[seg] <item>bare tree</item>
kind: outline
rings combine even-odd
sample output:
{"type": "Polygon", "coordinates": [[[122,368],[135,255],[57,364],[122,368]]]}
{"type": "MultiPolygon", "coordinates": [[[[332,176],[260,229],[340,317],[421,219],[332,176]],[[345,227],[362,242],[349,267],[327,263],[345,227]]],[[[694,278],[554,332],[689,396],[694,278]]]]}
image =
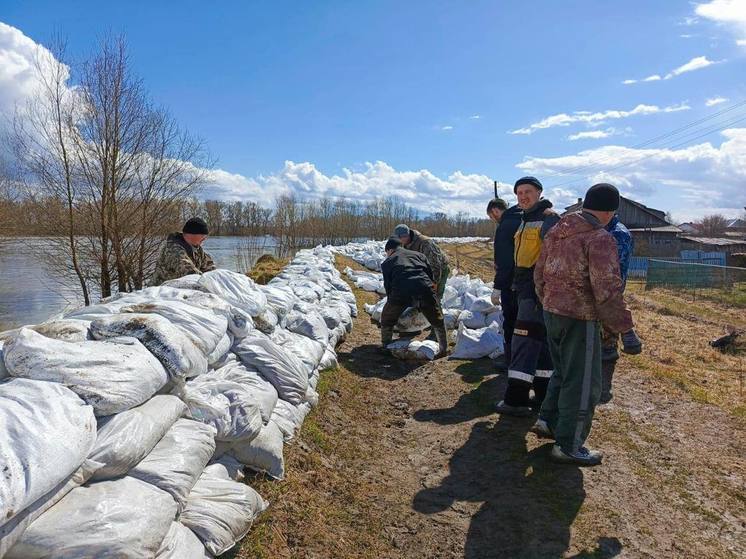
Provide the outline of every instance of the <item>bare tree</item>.
{"type": "Polygon", "coordinates": [[[728,222],[727,218],[720,214],[715,214],[706,216],[694,223],[702,236],[715,237],[724,235],[728,222]]]}

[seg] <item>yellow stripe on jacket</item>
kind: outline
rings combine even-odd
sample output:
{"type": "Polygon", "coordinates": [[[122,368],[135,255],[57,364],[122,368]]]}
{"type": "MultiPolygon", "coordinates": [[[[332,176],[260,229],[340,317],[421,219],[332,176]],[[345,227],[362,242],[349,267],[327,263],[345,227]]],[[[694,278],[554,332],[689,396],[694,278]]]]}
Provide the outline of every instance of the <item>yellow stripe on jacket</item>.
{"type": "Polygon", "coordinates": [[[540,235],[543,221],[537,221],[523,222],[516,232],[514,238],[515,250],[514,248],[515,266],[523,268],[530,268],[535,265],[541,252],[542,240],[540,235]]]}

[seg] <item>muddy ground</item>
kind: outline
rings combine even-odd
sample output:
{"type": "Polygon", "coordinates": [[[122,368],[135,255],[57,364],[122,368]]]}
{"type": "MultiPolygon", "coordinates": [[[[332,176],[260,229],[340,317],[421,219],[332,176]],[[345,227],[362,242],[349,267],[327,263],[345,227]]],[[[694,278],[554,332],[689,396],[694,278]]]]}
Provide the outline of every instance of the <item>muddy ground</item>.
{"type": "MultiPolygon", "coordinates": [[[[231,557],[356,558],[551,558],[662,557],[731,558],[746,557],[746,409],[743,383],[746,369],[743,355],[723,355],[706,344],[729,325],[746,326],[746,310],[689,301],[684,295],[666,292],[647,292],[630,285],[629,301],[646,347],[642,356],[621,357],[612,404],[598,408],[589,445],[607,453],[603,466],[589,469],[553,465],[547,458],[551,445],[527,431],[534,420],[498,416],[491,409],[507,383],[488,359],[472,361],[438,361],[420,365],[396,361],[378,351],[379,332],[362,309],[362,303],[375,301],[376,295],[357,291],[360,312],[352,333],[339,349],[340,368],[322,374],[320,407],[309,416],[297,441],[286,449],[289,474],[284,482],[250,480],[273,505],[231,557]]],[[[449,248],[451,259],[464,271],[489,279],[490,250],[485,244],[449,248]]]]}

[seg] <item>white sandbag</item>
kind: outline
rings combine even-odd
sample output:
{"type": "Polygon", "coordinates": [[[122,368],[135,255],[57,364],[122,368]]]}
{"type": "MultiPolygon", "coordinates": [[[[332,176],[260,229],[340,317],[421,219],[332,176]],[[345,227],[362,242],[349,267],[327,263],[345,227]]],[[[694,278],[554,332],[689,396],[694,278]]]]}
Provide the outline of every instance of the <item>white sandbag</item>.
{"type": "Polygon", "coordinates": [[[104,481],[74,489],[29,526],[7,555],[5,559],[72,559],[113,557],[125,559],[136,559],[154,557],[167,533],[176,513],[176,504],[168,494],[142,481],[127,476],[116,480],[104,481]]]}
{"type": "Polygon", "coordinates": [[[96,423],[92,409],[70,390],[60,384],[22,379],[10,379],[0,383],[0,470],[0,517],[3,523],[12,519],[33,503],[51,491],[80,467],[93,445],[96,437],[96,423]]]}
{"type": "Polygon", "coordinates": [[[6,342],[4,348],[5,363],[12,376],[62,383],[67,386],[93,407],[97,416],[116,414],[143,403],[167,383],[169,377],[160,362],[137,340],[130,338],[117,338],[105,341],[66,342],[47,338],[31,330],[23,328],[17,335],[6,342]]]}
{"type": "Polygon", "coordinates": [[[310,374],[318,365],[324,353],[325,346],[318,342],[305,336],[281,328],[277,328],[270,338],[276,343],[289,351],[294,355],[305,365],[307,374],[310,374]]]}
{"type": "Polygon", "coordinates": [[[310,338],[322,344],[328,343],[329,337],[329,329],[321,316],[318,312],[314,311],[307,313],[302,313],[298,311],[292,311],[286,316],[285,328],[290,331],[310,338]]]}
{"type": "Polygon", "coordinates": [[[160,285],[180,289],[204,290],[199,282],[202,274],[190,274],[185,276],[165,281],[165,282],[160,285]]]}
{"type": "Polygon", "coordinates": [[[206,549],[197,536],[188,528],[179,522],[175,521],[172,524],[157,553],[154,559],[211,559],[211,555],[207,553],[206,549]]]}
{"type": "Polygon", "coordinates": [[[119,313],[121,305],[115,303],[103,303],[81,307],[64,314],[64,319],[73,319],[91,321],[103,315],[119,313]]]}
{"type": "Polygon", "coordinates": [[[488,325],[495,323],[499,324],[502,328],[503,322],[503,317],[502,310],[498,308],[498,309],[486,315],[485,324],[488,325]]]}
{"type": "Polygon", "coordinates": [[[95,444],[88,457],[102,464],[98,471],[92,477],[96,480],[104,480],[124,475],[134,466],[147,456],[178,418],[186,412],[187,406],[178,397],[170,395],[156,395],[144,404],[121,413],[101,420],[95,444]]]}
{"type": "Polygon", "coordinates": [[[279,320],[277,315],[271,308],[267,307],[262,313],[254,317],[254,326],[262,333],[269,335],[274,331],[278,324],[279,320]]]}
{"type": "MultiPolygon", "coordinates": [[[[244,481],[245,477],[243,464],[236,460],[236,458],[229,454],[224,454],[217,458],[212,459],[206,469],[217,476],[232,480],[238,482],[244,481]]],[[[233,444],[244,444],[244,440],[233,444]]]]}
{"type": "Polygon", "coordinates": [[[451,308],[449,309],[444,309],[443,312],[444,322],[446,329],[451,330],[456,329],[458,326],[459,317],[462,311],[457,308],[451,308]]]}
{"type": "Polygon", "coordinates": [[[280,318],[284,317],[292,308],[297,298],[293,293],[289,286],[280,284],[272,285],[259,285],[258,287],[266,296],[268,305],[275,313],[280,318]]]}
{"type": "Polygon", "coordinates": [[[313,389],[310,385],[306,392],[305,401],[304,403],[308,404],[313,408],[317,407],[319,402],[319,396],[314,387],[313,389]]]}
{"type": "Polygon", "coordinates": [[[317,390],[318,383],[320,378],[320,369],[316,369],[313,373],[309,378],[309,387],[314,388],[312,389],[317,390]]]}
{"type": "Polygon", "coordinates": [[[250,469],[267,475],[275,479],[281,480],[284,478],[285,468],[283,451],[284,445],[284,437],[283,433],[274,421],[270,421],[264,427],[256,438],[249,442],[238,442],[232,445],[228,455],[233,456],[242,464],[250,469]]]}
{"type": "Polygon", "coordinates": [[[123,306],[120,311],[132,313],[152,313],[160,315],[169,320],[172,324],[181,329],[202,352],[206,356],[213,352],[228,329],[228,319],[223,315],[217,314],[211,310],[181,301],[175,300],[154,300],[149,302],[123,306]]]}
{"type": "MultiPolygon", "coordinates": [[[[91,340],[92,338],[89,331],[90,320],[66,319],[61,319],[57,320],[53,320],[36,325],[23,326],[49,338],[54,339],[73,342],[91,340]]],[[[17,334],[22,328],[6,331],[0,333],[0,341],[9,339],[17,334]]]]}
{"type": "Polygon", "coordinates": [[[336,353],[328,346],[325,350],[321,360],[318,365],[319,369],[324,370],[336,368],[338,367],[338,361],[336,353]]]}
{"type": "Polygon", "coordinates": [[[9,372],[8,372],[4,362],[3,350],[4,342],[0,339],[0,381],[9,376],[9,372]]]}
{"type": "Polygon", "coordinates": [[[382,282],[381,280],[369,277],[361,277],[355,280],[356,287],[365,291],[372,292],[377,292],[381,286],[382,282]]]}
{"type": "Polygon", "coordinates": [[[384,307],[388,298],[385,297],[373,305],[365,304],[364,308],[367,313],[371,315],[371,319],[376,322],[380,322],[381,314],[384,307]]]}
{"type": "Polygon", "coordinates": [[[215,431],[214,427],[189,419],[178,419],[148,455],[130,471],[128,475],[146,482],[170,494],[176,502],[179,511],[184,511],[189,493],[214,453],[215,447],[215,431]]]}
{"type": "Polygon", "coordinates": [[[263,424],[260,408],[256,396],[256,392],[238,382],[228,380],[219,374],[221,369],[200,376],[185,385],[183,397],[189,408],[190,417],[198,421],[213,426],[217,433],[215,437],[219,440],[228,441],[254,438],[259,432],[263,424]]]}
{"type": "MultiPolygon", "coordinates": [[[[93,337],[99,340],[122,336],[126,336],[138,339],[161,363],[172,378],[188,378],[200,375],[207,371],[208,361],[202,353],[182,330],[173,325],[168,319],[156,314],[123,313],[104,316],[93,321],[90,326],[93,337]]],[[[225,352],[230,348],[230,339],[225,352]]]]}
{"type": "Polygon", "coordinates": [[[400,316],[395,327],[395,331],[406,333],[411,333],[420,332],[430,326],[429,322],[419,310],[413,307],[408,307],[400,316]]]}
{"type": "Polygon", "coordinates": [[[439,350],[438,342],[431,340],[420,341],[416,340],[401,339],[393,342],[385,347],[392,353],[394,357],[403,360],[434,360],[439,350]]]}
{"type": "Polygon", "coordinates": [[[469,329],[479,329],[485,327],[486,323],[486,317],[485,313],[477,311],[465,310],[459,314],[459,322],[469,329]]]}
{"type": "Polygon", "coordinates": [[[186,507],[179,520],[197,535],[210,553],[220,555],[231,548],[247,534],[255,518],[269,506],[257,492],[248,486],[225,478],[208,469],[202,475],[193,488],[186,507]]]}
{"type": "Polygon", "coordinates": [[[278,399],[278,393],[276,389],[270,382],[260,375],[257,371],[248,368],[241,362],[236,360],[226,364],[211,374],[215,378],[221,378],[225,380],[235,382],[241,385],[243,390],[247,392],[252,392],[252,400],[258,405],[263,422],[266,423],[269,419],[276,404],[278,399]]]}
{"type": "Polygon", "coordinates": [[[441,303],[443,309],[457,308],[460,309],[462,308],[463,302],[461,297],[456,289],[451,285],[447,285],[444,291],[441,303]]]}
{"type": "Polygon", "coordinates": [[[500,325],[496,323],[492,323],[491,325],[477,330],[469,330],[463,323],[459,327],[455,346],[450,358],[453,359],[474,359],[487,356],[498,350],[503,351],[504,341],[500,325]]]}
{"type": "Polygon", "coordinates": [[[267,305],[267,297],[248,276],[224,269],[218,269],[206,273],[201,276],[199,283],[204,289],[222,298],[230,304],[243,310],[253,317],[259,315],[267,305]]]}
{"type": "Polygon", "coordinates": [[[274,385],[282,399],[297,404],[303,400],[308,384],[308,374],[304,366],[294,355],[275,343],[265,335],[257,331],[252,331],[248,336],[233,346],[233,351],[244,365],[259,372],[264,378],[274,385]]]}
{"type": "Polygon", "coordinates": [[[7,522],[0,526],[0,557],[4,557],[7,552],[16,543],[28,526],[58,502],[71,491],[87,482],[100,464],[92,460],[85,460],[81,466],[76,471],[50,491],[41,497],[7,522]]]}
{"type": "Polygon", "coordinates": [[[279,400],[277,405],[274,410],[270,421],[274,421],[283,433],[285,442],[289,442],[293,440],[297,432],[300,428],[305,418],[311,407],[306,401],[296,406],[284,400],[279,400]]]}
{"type": "Polygon", "coordinates": [[[472,312],[479,312],[484,314],[488,314],[493,312],[498,309],[492,302],[490,297],[484,296],[476,299],[472,302],[469,308],[472,312]]]}
{"type": "Polygon", "coordinates": [[[207,356],[207,362],[211,368],[218,368],[229,352],[232,345],[233,341],[229,335],[225,334],[220,341],[213,352],[207,356]]]}

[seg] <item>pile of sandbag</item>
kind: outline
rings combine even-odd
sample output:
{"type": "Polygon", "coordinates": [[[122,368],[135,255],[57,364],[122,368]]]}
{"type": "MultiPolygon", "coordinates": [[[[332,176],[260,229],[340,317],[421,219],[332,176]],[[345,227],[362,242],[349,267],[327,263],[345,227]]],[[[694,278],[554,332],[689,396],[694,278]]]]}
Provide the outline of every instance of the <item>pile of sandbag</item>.
{"type": "MultiPolygon", "coordinates": [[[[480,279],[457,273],[449,278],[441,301],[446,329],[456,331],[456,343],[450,358],[457,359],[471,359],[489,356],[494,358],[504,353],[504,340],[502,332],[502,311],[499,305],[495,305],[491,299],[493,289],[480,279]]],[[[333,247],[335,251],[345,255],[372,270],[380,270],[380,263],[386,258],[382,242],[369,241],[365,243],[351,243],[342,247],[333,247]],[[372,263],[377,257],[378,263],[372,263]]],[[[435,354],[428,345],[405,338],[396,342],[389,348],[395,356],[404,359],[432,359],[435,354]]],[[[384,295],[382,273],[352,270],[348,267],[344,272],[359,288],[384,295]]],[[[404,334],[416,334],[429,327],[429,323],[419,311],[409,307],[400,318],[394,330],[404,334]]],[[[366,304],[364,308],[374,321],[379,322],[386,296],[374,304],[366,304]]],[[[488,240],[480,238],[455,238],[451,239],[438,239],[438,242],[463,242],[488,240]]]]}
{"type": "Polygon", "coordinates": [[[283,444],[291,441],[319,396],[315,390],[321,370],[337,365],[335,349],[351,329],[356,310],[355,296],[334,266],[334,254],[320,247],[301,251],[268,286],[258,285],[246,276],[223,269],[177,279],[162,285],[116,296],[45,323],[0,333],[0,494],[0,558],[103,557],[209,558],[224,553],[246,534],[267,503],[243,481],[243,467],[280,479],[284,476],[283,444]]]}

